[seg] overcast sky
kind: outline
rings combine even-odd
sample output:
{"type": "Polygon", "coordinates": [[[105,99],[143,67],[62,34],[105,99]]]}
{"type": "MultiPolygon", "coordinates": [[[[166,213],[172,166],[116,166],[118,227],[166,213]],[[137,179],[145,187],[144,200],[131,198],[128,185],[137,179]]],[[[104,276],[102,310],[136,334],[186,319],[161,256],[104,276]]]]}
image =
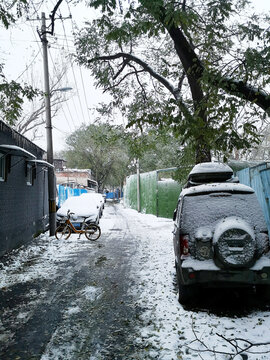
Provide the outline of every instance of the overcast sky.
{"type": "MultiPolygon", "coordinates": [[[[41,27],[41,21],[36,19],[30,19],[30,21],[23,22],[8,31],[2,28],[0,30],[0,44],[1,50],[0,63],[5,63],[5,73],[9,79],[32,82],[34,86],[43,90],[43,68],[41,44],[36,29],[41,27]]],[[[57,88],[68,87],[72,87],[72,91],[66,94],[70,99],[64,103],[63,108],[53,120],[53,128],[54,151],[59,151],[65,148],[65,137],[77,128],[82,124],[95,121],[96,116],[93,108],[101,101],[105,102],[108,101],[108,96],[102,93],[101,89],[96,89],[91,78],[90,73],[87,69],[80,68],[74,63],[62,80],[57,88]]],[[[76,23],[80,29],[83,25],[84,21],[92,18],[94,13],[80,3],[75,6],[69,6],[64,1],[60,8],[61,14],[63,18],[68,17],[71,13],[73,19],[57,20],[55,26],[55,37],[50,39],[49,60],[49,69],[51,77],[51,83],[65,63],[71,63],[69,54],[75,52],[72,32],[76,23]]],[[[253,0],[254,7],[258,11],[270,11],[270,0],[253,0]]],[[[46,150],[45,128],[41,128],[40,133],[43,138],[34,142],[46,150]]],[[[52,10],[55,2],[51,0],[51,3],[45,8],[39,9],[39,14],[42,10],[48,15],[52,10]]]]}
{"type": "MultiPolygon", "coordinates": [[[[90,10],[81,4],[68,7],[64,1],[60,8],[62,18],[69,17],[71,12],[72,19],[57,20],[55,24],[55,37],[48,36],[50,46],[48,55],[49,63],[50,80],[52,84],[63,67],[68,63],[69,69],[57,88],[71,87],[73,89],[66,94],[68,101],[66,101],[56,117],[52,119],[53,128],[54,151],[58,151],[63,149],[65,145],[65,137],[77,128],[82,124],[95,121],[96,115],[93,109],[101,101],[108,102],[108,96],[102,93],[101,89],[96,89],[91,78],[90,73],[87,69],[80,67],[73,61],[70,55],[75,53],[74,40],[72,33],[76,25],[81,28],[85,21],[91,18],[90,10]],[[69,65],[73,62],[73,66],[69,65]]],[[[41,43],[36,29],[41,27],[41,20],[32,17],[29,21],[21,21],[8,31],[2,28],[0,31],[0,45],[2,53],[0,57],[0,62],[5,64],[4,71],[9,80],[26,81],[43,91],[44,81],[42,50],[41,43]]],[[[46,150],[45,129],[41,129],[40,133],[42,138],[34,142],[46,150]]],[[[47,17],[53,9],[54,3],[52,0],[51,5],[44,8],[40,9],[39,14],[44,11],[47,17]]]]}

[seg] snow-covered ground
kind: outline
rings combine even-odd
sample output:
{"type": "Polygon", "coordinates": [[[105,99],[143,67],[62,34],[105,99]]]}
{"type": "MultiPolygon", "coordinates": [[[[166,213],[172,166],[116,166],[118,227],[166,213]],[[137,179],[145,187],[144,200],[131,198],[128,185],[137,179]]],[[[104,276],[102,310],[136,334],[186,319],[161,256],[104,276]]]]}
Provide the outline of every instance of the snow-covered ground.
{"type": "MultiPolygon", "coordinates": [[[[134,341],[142,350],[134,359],[157,359],[168,360],[182,359],[186,360],[195,359],[244,359],[270,359],[270,310],[261,310],[251,309],[247,314],[238,316],[219,315],[203,309],[185,309],[177,302],[177,289],[175,285],[175,275],[172,236],[173,224],[171,220],[144,214],[138,214],[135,210],[125,209],[119,204],[117,210],[119,215],[128,225],[128,234],[133,236],[137,244],[137,250],[133,257],[130,277],[134,279],[134,284],[130,286],[129,295],[134,295],[136,302],[143,310],[135,326],[137,335],[134,341]],[[235,354],[248,346],[249,342],[253,344],[269,343],[268,345],[252,346],[243,356],[235,354]]],[[[15,251],[0,265],[0,290],[7,291],[15,284],[24,283],[37,279],[57,279],[62,267],[67,267],[68,259],[72,258],[77,251],[82,252],[97,245],[88,241],[83,236],[79,241],[74,233],[69,240],[59,240],[43,235],[31,245],[15,251]]],[[[103,235],[108,235],[114,227],[120,227],[117,218],[109,216],[105,208],[105,214],[100,223],[103,235]]],[[[92,302],[103,297],[102,289],[89,284],[79,294],[92,302]]],[[[81,310],[76,305],[66,309],[65,316],[73,316],[81,310]]],[[[6,336],[5,329],[0,320],[0,339],[6,336]]],[[[45,353],[41,359],[58,360],[62,357],[50,357],[45,353]]],[[[91,360],[102,359],[91,354],[91,360]]],[[[65,359],[77,359],[71,356],[65,359]]],[[[17,316],[28,316],[21,313],[17,316]]]]}
{"type": "Polygon", "coordinates": [[[148,309],[143,316],[147,325],[142,330],[142,338],[138,341],[143,341],[147,344],[151,343],[152,356],[162,360],[179,359],[187,360],[197,358],[206,360],[211,359],[243,359],[240,355],[233,357],[226,354],[236,354],[251,343],[256,344],[269,343],[265,346],[256,346],[245,352],[249,359],[270,359],[270,311],[255,311],[246,316],[238,317],[226,317],[210,314],[204,311],[187,311],[177,302],[177,296],[173,282],[175,273],[172,238],[172,221],[149,215],[139,214],[133,210],[124,211],[131,216],[135,221],[129,224],[137,230],[137,235],[142,239],[140,246],[141,257],[137,257],[137,261],[134,265],[134,270],[138,276],[139,282],[135,291],[140,293],[140,303],[148,309]],[[138,222],[144,225],[138,227],[138,222]]]}

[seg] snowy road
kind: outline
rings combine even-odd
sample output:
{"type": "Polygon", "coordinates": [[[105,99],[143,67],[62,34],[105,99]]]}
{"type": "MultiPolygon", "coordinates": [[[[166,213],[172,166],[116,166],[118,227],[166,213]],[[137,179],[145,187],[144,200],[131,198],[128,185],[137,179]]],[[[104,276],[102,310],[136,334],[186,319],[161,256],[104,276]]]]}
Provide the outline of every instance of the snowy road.
{"type": "Polygon", "coordinates": [[[104,216],[101,222],[102,236],[97,242],[90,242],[82,237],[79,241],[74,233],[70,239],[61,241],[43,236],[27,247],[13,253],[0,264],[1,315],[0,328],[0,360],[32,360],[36,359],[49,360],[150,359],[172,360],[177,359],[257,359],[261,360],[270,358],[270,345],[252,346],[243,356],[226,354],[236,354],[240,347],[246,347],[248,343],[240,339],[236,342],[227,340],[238,338],[249,340],[252,344],[270,342],[270,309],[255,300],[253,294],[239,296],[222,292],[203,293],[191,309],[183,309],[177,300],[172,239],[172,221],[138,213],[118,205],[109,205],[105,209],[104,216]]]}

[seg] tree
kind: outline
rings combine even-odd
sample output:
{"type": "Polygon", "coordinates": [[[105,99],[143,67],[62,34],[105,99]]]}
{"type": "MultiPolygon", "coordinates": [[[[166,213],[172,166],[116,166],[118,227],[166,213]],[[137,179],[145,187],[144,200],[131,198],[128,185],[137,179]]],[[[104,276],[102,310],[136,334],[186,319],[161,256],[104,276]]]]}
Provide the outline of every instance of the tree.
{"type": "Polygon", "coordinates": [[[32,100],[39,92],[38,90],[34,89],[30,86],[26,85],[22,85],[13,80],[9,82],[6,78],[3,72],[3,67],[0,63],[0,80],[1,78],[0,87],[0,118],[5,122],[11,125],[15,124],[17,119],[21,116],[22,112],[22,106],[25,99],[32,100]]]}
{"type": "Polygon", "coordinates": [[[209,161],[212,153],[229,155],[234,149],[248,148],[259,140],[256,128],[256,121],[263,121],[270,111],[270,97],[266,90],[269,83],[268,65],[270,57],[268,16],[259,17],[255,14],[242,17],[249,5],[249,0],[195,0],[141,0],[137,1],[89,0],[89,6],[101,9],[101,16],[88,24],[77,36],[78,61],[91,69],[98,85],[113,95],[113,106],[118,106],[130,126],[134,124],[141,126],[146,123],[171,127],[182,139],[183,144],[196,154],[196,162],[209,161]]]}
{"type": "MultiPolygon", "coordinates": [[[[0,116],[3,121],[11,125],[16,126],[17,130],[23,134],[31,130],[35,129],[45,121],[39,118],[45,110],[44,100],[29,114],[23,114],[23,105],[25,100],[32,101],[36,96],[40,95],[45,96],[42,92],[32,86],[25,84],[21,84],[13,80],[9,82],[3,72],[4,65],[0,63],[0,116]]],[[[23,0],[4,0],[0,6],[0,23],[7,29],[12,25],[14,25],[17,19],[21,17],[24,13],[29,12],[31,5],[33,11],[36,12],[36,7],[38,3],[39,7],[44,1],[40,0],[37,4],[35,1],[23,0]]],[[[45,32],[53,36],[54,31],[55,19],[56,13],[63,0],[57,0],[50,16],[51,21],[45,32]]],[[[59,96],[57,100],[52,101],[52,106],[60,104],[64,100],[59,96]]],[[[59,107],[55,106],[54,111],[58,111],[59,107]]],[[[65,69],[60,76],[62,77],[65,69]]],[[[57,83],[60,81],[58,76],[57,83]]],[[[52,88],[53,91],[54,84],[52,88]]]]}
{"type": "Polygon", "coordinates": [[[28,7],[28,0],[5,0],[1,2],[0,9],[0,20],[3,25],[7,30],[10,25],[15,23],[16,19],[20,17],[24,11],[26,11],[28,7]]]}
{"type": "Polygon", "coordinates": [[[178,142],[172,135],[164,131],[161,133],[153,129],[148,129],[147,133],[142,134],[137,131],[126,130],[120,126],[114,126],[107,124],[96,124],[84,126],[72,133],[67,140],[68,149],[64,155],[67,161],[67,167],[86,168],[91,169],[93,176],[98,183],[100,190],[106,186],[114,187],[123,184],[126,176],[136,172],[136,159],[140,159],[141,172],[146,172],[158,169],[176,166],[180,149],[178,142]]]}
{"type": "MultiPolygon", "coordinates": [[[[124,140],[127,145],[130,159],[140,159],[140,172],[147,172],[160,169],[175,167],[180,165],[179,159],[183,151],[178,139],[174,137],[172,133],[164,129],[157,130],[153,128],[148,128],[142,132],[134,130],[132,131],[126,131],[124,135],[124,140]]],[[[134,166],[129,168],[132,169],[133,173],[136,172],[136,165],[134,160],[133,162],[134,166]]]]}
{"type": "MultiPolygon", "coordinates": [[[[8,81],[5,76],[3,71],[4,65],[0,63],[0,115],[3,120],[4,121],[11,125],[13,125],[21,114],[22,110],[22,105],[25,99],[32,100],[39,92],[26,84],[22,85],[13,80],[12,81],[8,81]]],[[[18,0],[12,1],[6,0],[0,4],[0,23],[7,29],[13,24],[15,23],[16,19],[22,15],[23,11],[26,11],[28,7],[28,0],[18,0]]]]}
{"type": "MultiPolygon", "coordinates": [[[[40,96],[35,98],[30,102],[25,101],[22,107],[21,113],[17,119],[14,125],[14,129],[18,131],[20,134],[28,136],[32,141],[36,140],[40,135],[39,131],[41,125],[45,125],[46,121],[45,114],[46,111],[44,94],[40,92],[40,96]]],[[[72,88],[61,88],[61,82],[64,76],[67,72],[68,66],[61,64],[61,66],[57,67],[57,70],[54,74],[52,82],[50,86],[51,98],[50,97],[51,117],[52,119],[57,115],[63,103],[68,100],[66,93],[67,89],[68,90],[72,88]]],[[[32,88],[37,87],[37,85],[37,84],[32,83],[32,88]]],[[[40,85],[38,87],[41,87],[41,83],[40,85]]]]}
{"type": "Polygon", "coordinates": [[[124,179],[126,169],[129,163],[129,159],[120,135],[121,135],[120,129],[118,129],[106,124],[92,124],[87,126],[83,126],[70,135],[67,140],[67,144],[69,148],[65,155],[67,162],[67,166],[72,167],[91,169],[94,178],[98,183],[99,189],[103,189],[105,185],[118,185],[122,183],[124,179]]]}

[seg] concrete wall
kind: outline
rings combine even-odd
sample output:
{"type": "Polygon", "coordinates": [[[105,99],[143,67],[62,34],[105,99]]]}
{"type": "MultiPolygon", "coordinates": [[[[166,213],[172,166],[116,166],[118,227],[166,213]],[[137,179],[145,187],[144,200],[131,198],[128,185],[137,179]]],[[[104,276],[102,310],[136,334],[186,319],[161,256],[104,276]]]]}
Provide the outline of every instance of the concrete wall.
{"type": "MultiPolygon", "coordinates": [[[[39,165],[36,168],[36,176],[33,185],[27,185],[25,168],[26,166],[26,159],[21,156],[11,156],[11,162],[10,171],[7,176],[7,181],[0,181],[0,256],[13,249],[30,241],[37,234],[45,230],[48,223],[48,214],[47,169],[39,165]]],[[[0,121],[0,144],[11,145],[15,145],[21,147],[35,155],[38,159],[42,159],[44,151],[0,121]]]]}

